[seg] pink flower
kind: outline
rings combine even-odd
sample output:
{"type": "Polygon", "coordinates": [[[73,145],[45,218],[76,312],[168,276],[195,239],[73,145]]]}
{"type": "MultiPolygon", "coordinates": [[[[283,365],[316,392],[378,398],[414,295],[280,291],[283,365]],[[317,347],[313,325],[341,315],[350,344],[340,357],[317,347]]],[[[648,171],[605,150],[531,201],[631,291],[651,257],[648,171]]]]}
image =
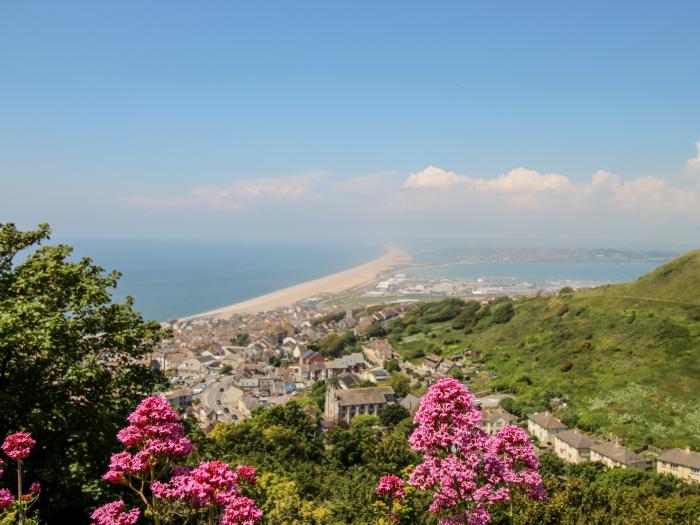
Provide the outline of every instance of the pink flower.
{"type": "Polygon", "coordinates": [[[384,496],[388,496],[394,499],[403,499],[406,495],[403,480],[397,476],[393,475],[386,475],[381,477],[379,482],[374,491],[379,495],[384,496]]]}
{"type": "Polygon", "coordinates": [[[4,462],[1,458],[0,461],[0,476],[1,478],[4,472],[4,468],[3,470],[4,464],[4,462]]]}
{"type": "Polygon", "coordinates": [[[125,451],[112,455],[108,471],[102,478],[114,484],[126,483],[128,475],[136,476],[147,472],[161,460],[181,458],[188,455],[194,448],[189,439],[184,436],[184,428],[179,422],[181,416],[161,397],[153,396],[144,399],[128,417],[129,425],[118,432],[117,438],[126,448],[134,452],[125,451]]]}
{"type": "Polygon", "coordinates": [[[430,387],[426,395],[421,398],[420,406],[414,417],[413,422],[417,427],[409,438],[409,442],[415,451],[430,451],[440,450],[456,446],[461,450],[469,445],[472,441],[474,430],[478,430],[481,420],[481,414],[474,404],[474,397],[465,386],[455,379],[440,379],[430,387]]]}
{"type": "Polygon", "coordinates": [[[180,416],[163,397],[153,396],[144,399],[128,417],[130,425],[120,430],[117,435],[118,440],[127,448],[148,450],[152,456],[163,456],[175,459],[188,455],[194,448],[188,438],[184,437],[184,428],[180,422],[180,416]]]}
{"type": "Polygon", "coordinates": [[[112,455],[110,461],[109,469],[107,473],[102,476],[103,479],[114,484],[126,483],[126,476],[140,473],[150,469],[150,464],[144,461],[143,455],[138,458],[128,452],[121,452],[112,455]]]}
{"type": "Polygon", "coordinates": [[[236,473],[240,482],[241,481],[245,482],[251,485],[255,485],[256,481],[256,471],[254,467],[243,465],[241,465],[236,468],[236,473]]]}
{"type": "Polygon", "coordinates": [[[262,519],[263,515],[262,511],[256,507],[255,503],[252,499],[241,496],[232,500],[225,508],[224,515],[221,520],[221,525],[254,525],[262,519]]]}
{"type": "Polygon", "coordinates": [[[7,489],[3,488],[4,489],[0,489],[0,509],[4,509],[9,507],[14,504],[14,498],[11,492],[7,489]]]}
{"type": "Polygon", "coordinates": [[[194,507],[201,508],[215,504],[225,505],[240,495],[237,488],[238,478],[237,474],[233,472],[227,464],[217,461],[203,462],[196,468],[183,474],[174,476],[168,484],[157,482],[152,484],[151,489],[154,495],[159,498],[174,500],[182,500],[194,507]]]}
{"type": "Polygon", "coordinates": [[[16,461],[19,461],[28,457],[36,442],[32,437],[30,433],[20,432],[8,435],[3,444],[2,449],[8,457],[16,461]]]}
{"type": "Polygon", "coordinates": [[[430,507],[430,512],[442,515],[440,523],[446,525],[461,524],[482,525],[490,522],[489,505],[510,499],[512,490],[523,489],[528,496],[539,500],[545,497],[535,451],[526,433],[517,426],[504,427],[496,436],[487,435],[480,427],[481,414],[474,404],[474,397],[465,386],[453,379],[442,379],[433,385],[422,399],[414,420],[416,428],[408,440],[413,449],[423,453],[423,461],[411,473],[408,483],[423,490],[433,490],[433,501],[430,507]]]}
{"type": "Polygon", "coordinates": [[[140,509],[134,509],[125,513],[125,505],[122,500],[118,500],[106,504],[96,509],[91,516],[94,525],[134,525],[137,521],[140,515],[140,509]]]}

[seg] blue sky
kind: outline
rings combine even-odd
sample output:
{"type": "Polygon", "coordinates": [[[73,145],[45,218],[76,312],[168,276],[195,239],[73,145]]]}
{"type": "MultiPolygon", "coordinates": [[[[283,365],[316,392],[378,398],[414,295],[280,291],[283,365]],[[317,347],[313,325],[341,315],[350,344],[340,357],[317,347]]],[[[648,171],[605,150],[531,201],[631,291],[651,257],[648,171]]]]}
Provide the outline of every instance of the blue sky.
{"type": "Polygon", "coordinates": [[[700,164],[696,142],[700,141],[700,4],[696,2],[166,2],[5,2],[0,7],[0,221],[15,220],[24,227],[47,220],[64,236],[121,237],[280,237],[280,224],[322,238],[343,236],[385,241],[410,234],[460,236],[639,239],[698,244],[700,227],[700,164]]]}

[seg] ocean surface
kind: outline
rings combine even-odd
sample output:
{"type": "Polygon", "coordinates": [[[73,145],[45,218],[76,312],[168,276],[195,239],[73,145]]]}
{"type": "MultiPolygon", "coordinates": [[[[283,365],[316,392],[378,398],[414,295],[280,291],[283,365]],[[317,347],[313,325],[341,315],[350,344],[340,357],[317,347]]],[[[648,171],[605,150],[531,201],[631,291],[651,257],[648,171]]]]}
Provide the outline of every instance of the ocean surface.
{"type": "Polygon", "coordinates": [[[240,302],[293,285],[351,268],[382,255],[386,249],[380,245],[287,243],[264,244],[242,243],[77,240],[64,240],[74,247],[76,257],[88,257],[107,270],[118,270],[123,274],[113,295],[116,300],[131,294],[135,299],[135,307],[146,318],[160,321],[194,314],[240,302]]]}
{"type": "Polygon", "coordinates": [[[634,280],[654,269],[662,263],[645,262],[546,262],[500,262],[451,264],[405,269],[406,273],[436,277],[457,279],[461,278],[466,279],[484,278],[493,284],[509,284],[513,282],[529,282],[541,286],[553,282],[575,281],[593,283],[614,283],[634,280]]]}
{"type": "MultiPolygon", "coordinates": [[[[338,272],[374,259],[384,253],[384,246],[368,244],[248,243],[181,242],[117,240],[61,240],[75,247],[75,257],[87,256],[107,270],[117,270],[123,273],[113,297],[119,301],[129,294],[135,298],[135,306],[146,318],[160,321],[200,313],[246,300],[290,286],[338,272]]],[[[661,263],[629,262],[492,262],[472,264],[439,264],[429,267],[396,270],[436,277],[455,278],[486,278],[490,284],[500,283],[507,285],[516,282],[530,282],[543,286],[554,281],[570,281],[603,283],[633,280],[653,269],[661,263]]],[[[418,263],[437,262],[417,259],[418,263]]]]}

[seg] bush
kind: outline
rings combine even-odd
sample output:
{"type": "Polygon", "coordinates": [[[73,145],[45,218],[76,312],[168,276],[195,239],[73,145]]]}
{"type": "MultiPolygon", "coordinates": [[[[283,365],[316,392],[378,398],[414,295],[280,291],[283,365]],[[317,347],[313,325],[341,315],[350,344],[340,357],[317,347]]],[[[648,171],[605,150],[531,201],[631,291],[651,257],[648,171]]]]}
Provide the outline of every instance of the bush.
{"type": "Polygon", "coordinates": [[[510,321],[515,315],[515,311],[512,302],[506,302],[500,304],[493,309],[492,322],[496,324],[504,324],[510,321]]]}

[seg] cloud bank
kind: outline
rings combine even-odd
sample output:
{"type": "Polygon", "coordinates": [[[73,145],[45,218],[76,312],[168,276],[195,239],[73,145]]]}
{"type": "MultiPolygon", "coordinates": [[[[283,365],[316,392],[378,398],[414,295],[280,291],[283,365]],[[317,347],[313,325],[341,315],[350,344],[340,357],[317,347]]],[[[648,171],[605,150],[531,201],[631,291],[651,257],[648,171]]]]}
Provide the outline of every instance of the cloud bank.
{"type": "Polygon", "coordinates": [[[428,237],[438,234],[461,235],[476,231],[489,235],[598,236],[645,239],[649,236],[665,239],[672,234],[685,241],[696,242],[700,224],[700,145],[698,141],[698,155],[686,161],[683,169],[667,178],[648,176],[624,176],[601,169],[588,177],[572,178],[560,173],[544,173],[525,167],[515,167],[506,173],[489,177],[467,175],[433,165],[409,173],[389,172],[358,175],[341,179],[319,172],[267,178],[239,178],[226,184],[197,186],[182,194],[166,195],[132,195],[122,199],[122,204],[175,218],[197,217],[203,225],[208,217],[215,221],[228,217],[232,224],[260,233],[292,228],[296,232],[314,232],[335,238],[369,236],[388,238],[416,233],[428,237]],[[682,177],[682,171],[694,175],[682,177]]]}
{"type": "Polygon", "coordinates": [[[239,179],[222,186],[211,185],[194,187],[186,195],[156,196],[141,196],[137,195],[124,197],[122,201],[127,204],[136,207],[155,209],[163,208],[182,209],[210,208],[224,210],[232,210],[243,209],[263,203],[306,200],[315,196],[315,189],[326,175],[320,172],[311,172],[300,175],[254,179],[239,179]]]}

